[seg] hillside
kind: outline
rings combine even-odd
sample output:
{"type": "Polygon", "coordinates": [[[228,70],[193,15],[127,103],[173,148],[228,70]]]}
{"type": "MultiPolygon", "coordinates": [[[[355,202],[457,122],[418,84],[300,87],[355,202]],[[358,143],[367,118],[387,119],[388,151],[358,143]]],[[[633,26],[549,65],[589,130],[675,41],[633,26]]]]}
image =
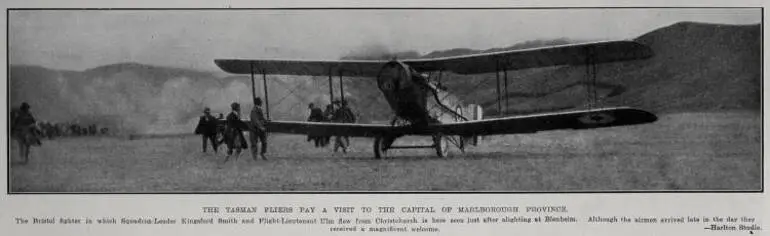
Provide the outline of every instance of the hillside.
{"type": "MultiPolygon", "coordinates": [[[[761,29],[759,25],[736,26],[683,22],[652,31],[633,40],[652,47],[655,57],[645,60],[597,65],[597,82],[598,100],[596,106],[632,106],[660,113],[726,110],[761,110],[761,29]]],[[[587,107],[586,70],[585,66],[546,68],[507,72],[510,81],[508,114],[516,114],[587,107]]],[[[449,88],[478,88],[458,93],[465,101],[483,104],[488,115],[496,113],[494,74],[446,80],[449,88]]]]}
{"type": "Polygon", "coordinates": [[[699,110],[719,110],[746,109],[759,111],[761,107],[762,45],[761,25],[737,26],[705,24],[688,22],[673,25],[641,36],[634,40],[649,45],[656,53],[656,58],[641,63],[639,73],[645,75],[638,81],[629,80],[624,85],[641,89],[630,89],[624,100],[633,101],[634,96],[642,97],[641,101],[635,102],[638,106],[662,112],[675,112],[699,110]]]}
{"type": "MultiPolygon", "coordinates": [[[[34,114],[41,120],[61,122],[96,123],[124,133],[167,133],[190,132],[204,106],[211,107],[214,113],[227,113],[231,102],[238,101],[248,110],[251,105],[250,80],[248,76],[227,76],[223,78],[219,73],[127,63],[103,66],[83,71],[60,71],[36,66],[14,65],[10,66],[10,104],[15,107],[23,101],[30,103],[34,114]]],[[[598,106],[632,106],[660,113],[729,110],[760,110],[761,94],[761,29],[759,25],[739,26],[706,24],[685,22],[658,29],[638,37],[636,41],[650,46],[656,54],[652,59],[599,65],[597,77],[598,106]]],[[[523,114],[535,112],[582,108],[587,106],[585,66],[544,68],[508,72],[510,86],[508,114],[523,114]]],[[[308,102],[328,104],[328,78],[269,76],[271,118],[277,119],[303,120],[308,102]]],[[[442,81],[451,92],[467,103],[482,104],[489,115],[498,114],[495,102],[495,74],[486,74],[467,76],[445,74],[442,81]]],[[[359,112],[363,121],[387,119],[391,114],[387,105],[371,79],[345,78],[345,93],[353,108],[359,112]]],[[[400,58],[427,58],[571,43],[577,42],[567,39],[529,41],[508,47],[483,50],[453,49],[432,52],[422,55],[414,51],[390,53],[382,50],[372,50],[352,53],[343,59],[389,59],[394,55],[400,58]]],[[[257,94],[262,95],[261,79],[257,81],[257,94]]],[[[335,87],[335,97],[340,93],[335,87]]]]}

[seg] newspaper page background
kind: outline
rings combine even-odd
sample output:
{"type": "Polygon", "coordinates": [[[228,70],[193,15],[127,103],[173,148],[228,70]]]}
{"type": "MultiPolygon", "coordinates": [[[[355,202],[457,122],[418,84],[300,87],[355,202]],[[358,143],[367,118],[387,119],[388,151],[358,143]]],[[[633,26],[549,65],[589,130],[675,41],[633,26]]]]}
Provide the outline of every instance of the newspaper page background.
{"type": "MultiPolygon", "coordinates": [[[[338,219],[410,218],[425,219],[430,222],[422,225],[438,228],[438,232],[405,232],[412,234],[440,234],[455,235],[478,234],[503,235],[536,233],[554,235],[576,234],[611,235],[626,233],[633,235],[704,235],[767,235],[768,202],[765,192],[688,192],[555,193],[368,193],[364,192],[344,193],[298,193],[218,194],[208,193],[186,194],[90,194],[86,193],[20,194],[5,193],[0,196],[0,227],[5,235],[41,235],[46,234],[91,235],[107,234],[122,235],[178,234],[195,235],[310,234],[332,235],[363,234],[359,232],[336,232],[329,229],[341,224],[179,224],[179,218],[217,218],[228,219],[297,217],[338,219]],[[522,214],[531,217],[552,215],[576,218],[578,223],[559,222],[533,224],[513,223],[468,223],[468,219],[500,216],[480,213],[457,213],[459,207],[481,207],[485,206],[518,207],[522,214]],[[30,220],[34,217],[63,219],[71,217],[80,219],[123,218],[174,218],[178,223],[173,225],[151,224],[42,224],[20,223],[21,219],[30,220]],[[700,223],[645,224],[641,223],[586,223],[590,216],[641,218],[698,218],[700,223]],[[715,217],[725,219],[734,217],[744,225],[758,225],[762,230],[711,231],[703,229],[711,224],[702,222],[704,217],[712,221],[715,217]],[[563,206],[567,212],[551,213],[525,213],[526,207],[563,206]],[[225,207],[255,207],[256,213],[227,213],[225,207]],[[266,207],[290,207],[293,213],[265,213],[266,207]],[[420,207],[433,207],[436,213],[403,212],[420,207]],[[335,213],[335,207],[353,207],[353,213],[335,213]],[[396,213],[381,213],[380,207],[394,207],[396,213]],[[206,207],[217,207],[220,213],[206,212],[206,207]],[[465,223],[448,223],[450,219],[463,219],[465,223]],[[444,218],[447,223],[433,223],[432,220],[444,218]],[[452,212],[442,212],[443,207],[451,207],[452,212]],[[362,212],[366,207],[374,209],[371,213],[362,212]],[[302,213],[311,207],[314,213],[302,213]],[[328,213],[320,213],[321,208],[327,208],[328,213]]],[[[449,1],[438,2],[393,1],[387,2],[359,3],[328,1],[323,2],[253,3],[246,1],[169,1],[160,3],[149,1],[114,2],[94,1],[4,1],[5,8],[235,8],[262,7],[492,7],[765,7],[766,1],[622,1],[618,2],[586,1],[580,3],[551,1],[483,2],[466,3],[449,1]]],[[[5,136],[2,145],[4,153],[8,153],[9,136],[5,136]]],[[[0,169],[8,172],[8,162],[1,162],[0,169]]],[[[364,232],[370,234],[390,234],[395,232],[364,232]]],[[[352,224],[357,227],[370,227],[365,224],[352,224]]],[[[763,168],[762,179],[767,179],[763,168]]],[[[7,100],[3,105],[9,111],[7,100]]],[[[8,134],[9,127],[2,126],[8,134]]],[[[762,92],[763,98],[765,93],[763,82],[762,92]]],[[[738,224],[726,221],[722,224],[738,224]]]]}

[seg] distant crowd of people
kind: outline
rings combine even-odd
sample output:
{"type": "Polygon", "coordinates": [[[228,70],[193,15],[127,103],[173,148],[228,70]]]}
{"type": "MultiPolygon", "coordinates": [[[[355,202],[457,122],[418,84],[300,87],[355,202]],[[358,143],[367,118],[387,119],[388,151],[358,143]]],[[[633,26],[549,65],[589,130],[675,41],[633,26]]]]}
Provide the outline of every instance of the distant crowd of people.
{"type": "Polygon", "coordinates": [[[109,134],[109,129],[105,127],[99,128],[96,124],[84,125],[79,124],[70,122],[63,123],[49,122],[41,121],[37,125],[41,132],[43,137],[50,139],[58,137],[73,136],[90,136],[105,135],[109,134]]]}

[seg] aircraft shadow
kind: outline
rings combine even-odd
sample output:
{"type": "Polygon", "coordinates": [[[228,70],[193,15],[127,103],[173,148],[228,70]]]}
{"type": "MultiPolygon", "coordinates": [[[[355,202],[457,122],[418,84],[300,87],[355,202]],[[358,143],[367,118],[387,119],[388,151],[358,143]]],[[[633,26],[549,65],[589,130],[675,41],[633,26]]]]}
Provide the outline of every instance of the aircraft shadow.
{"type": "MultiPolygon", "coordinates": [[[[361,162],[380,162],[395,161],[402,162],[423,161],[446,160],[448,161],[460,159],[469,160],[496,159],[540,159],[552,156],[552,154],[525,152],[520,153],[498,152],[488,152],[480,153],[476,152],[474,153],[453,153],[446,157],[438,157],[432,154],[426,155],[409,155],[387,156],[381,159],[376,159],[368,153],[366,155],[356,154],[345,156],[344,154],[330,155],[306,156],[288,156],[284,155],[268,156],[269,161],[288,161],[311,162],[348,162],[352,161],[361,162]]],[[[252,162],[251,157],[242,156],[238,159],[247,159],[252,162]]],[[[224,157],[218,157],[218,160],[223,160],[224,157]]],[[[257,162],[264,161],[259,159],[257,162]]]]}

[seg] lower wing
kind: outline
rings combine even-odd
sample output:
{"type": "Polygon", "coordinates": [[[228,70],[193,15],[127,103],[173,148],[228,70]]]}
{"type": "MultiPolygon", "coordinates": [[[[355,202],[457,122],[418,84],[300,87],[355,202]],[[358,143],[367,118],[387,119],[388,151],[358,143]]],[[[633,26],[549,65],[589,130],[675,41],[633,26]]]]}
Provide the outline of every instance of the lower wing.
{"type": "Polygon", "coordinates": [[[430,128],[429,133],[440,133],[448,135],[459,135],[463,136],[480,135],[493,135],[527,133],[533,133],[541,131],[573,129],[588,129],[641,124],[655,122],[658,118],[653,114],[643,110],[624,107],[617,108],[609,108],[563,112],[549,113],[521,116],[515,116],[456,123],[451,123],[434,125],[430,128]]]}
{"type": "Polygon", "coordinates": [[[445,135],[459,135],[463,136],[532,133],[542,131],[566,129],[587,129],[650,123],[658,120],[655,115],[647,111],[631,108],[621,107],[576,111],[538,114],[534,115],[516,116],[454,123],[438,124],[423,126],[393,126],[382,124],[323,123],[319,122],[269,121],[266,126],[269,132],[313,135],[318,136],[337,136],[372,137],[392,135],[431,135],[439,133],[445,135]]]}
{"type": "Polygon", "coordinates": [[[286,121],[269,121],[266,126],[267,132],[297,134],[302,134],[316,136],[342,136],[365,137],[377,137],[394,131],[399,128],[388,125],[380,124],[366,124],[344,123],[316,122],[286,121]]]}

